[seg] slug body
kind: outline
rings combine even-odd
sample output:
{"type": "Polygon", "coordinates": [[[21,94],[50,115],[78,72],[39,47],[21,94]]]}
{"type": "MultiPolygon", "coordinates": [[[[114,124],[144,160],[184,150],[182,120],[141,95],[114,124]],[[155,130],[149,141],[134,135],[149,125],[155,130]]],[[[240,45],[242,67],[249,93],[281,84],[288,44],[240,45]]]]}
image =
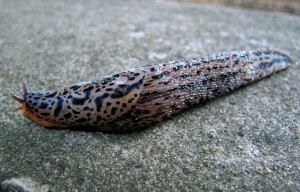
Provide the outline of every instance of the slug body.
{"type": "Polygon", "coordinates": [[[24,81],[23,86],[24,97],[19,97],[12,94],[12,97],[22,104],[19,110],[27,117],[33,121],[46,127],[79,128],[82,130],[86,129],[93,129],[108,132],[126,132],[137,128],[146,126],[152,123],[161,121],[195,104],[229,92],[237,88],[271,75],[275,72],[287,68],[291,60],[286,54],[280,51],[272,49],[263,49],[246,52],[234,52],[209,55],[169,62],[162,64],[147,65],[138,69],[133,69],[128,71],[105,77],[86,83],[82,83],[60,91],[50,92],[29,92],[24,81]]]}

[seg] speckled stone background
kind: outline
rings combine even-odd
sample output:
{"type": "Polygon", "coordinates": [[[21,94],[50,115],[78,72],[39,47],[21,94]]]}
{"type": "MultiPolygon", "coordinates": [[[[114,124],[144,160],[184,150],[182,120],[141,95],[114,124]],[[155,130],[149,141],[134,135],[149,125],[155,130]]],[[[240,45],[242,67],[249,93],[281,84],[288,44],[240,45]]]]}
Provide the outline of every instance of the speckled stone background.
{"type": "Polygon", "coordinates": [[[0,17],[0,177],[1,189],[18,188],[22,191],[153,191],[243,191],[297,191],[300,187],[299,138],[300,116],[300,17],[286,14],[251,10],[216,7],[198,4],[154,1],[80,1],[10,1],[0,0],[0,17]],[[63,130],[54,130],[46,129],[32,122],[14,110],[19,104],[10,98],[9,92],[21,94],[21,81],[26,78],[30,90],[49,90],[62,88],[83,81],[91,80],[101,76],[148,64],[208,53],[236,50],[250,50],[261,47],[273,47],[287,51],[295,60],[289,69],[261,81],[209,102],[203,103],[168,120],[136,133],[120,135],[63,130]]]}
{"type": "Polygon", "coordinates": [[[253,9],[270,11],[275,12],[285,12],[291,14],[299,15],[300,17],[300,1],[298,0],[162,0],[165,1],[186,2],[208,4],[218,6],[222,6],[235,7],[247,9],[253,9]]]}

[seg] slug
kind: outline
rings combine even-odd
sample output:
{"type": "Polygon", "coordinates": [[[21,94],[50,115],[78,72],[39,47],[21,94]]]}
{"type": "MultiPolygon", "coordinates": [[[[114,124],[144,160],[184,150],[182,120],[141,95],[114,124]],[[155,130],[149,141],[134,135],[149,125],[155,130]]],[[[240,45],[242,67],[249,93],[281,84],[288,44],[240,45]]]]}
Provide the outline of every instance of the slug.
{"type": "Polygon", "coordinates": [[[28,118],[37,123],[45,127],[52,128],[64,128],[86,130],[93,130],[107,132],[126,132],[158,122],[168,118],[193,105],[227,93],[237,88],[271,75],[277,71],[285,69],[290,65],[291,61],[290,57],[281,51],[273,49],[261,49],[250,51],[236,51],[228,53],[222,53],[178,60],[160,64],[148,65],[94,80],[87,83],[81,83],[59,91],[49,92],[30,92],[27,87],[25,81],[23,81],[23,97],[17,96],[11,93],[12,98],[22,104],[18,109],[28,118]]]}

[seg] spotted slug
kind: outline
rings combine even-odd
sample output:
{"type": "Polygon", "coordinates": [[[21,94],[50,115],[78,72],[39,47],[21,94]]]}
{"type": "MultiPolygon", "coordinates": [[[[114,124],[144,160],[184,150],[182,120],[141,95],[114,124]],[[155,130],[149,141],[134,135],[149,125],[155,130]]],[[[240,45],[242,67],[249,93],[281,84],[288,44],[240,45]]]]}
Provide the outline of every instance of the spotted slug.
{"type": "Polygon", "coordinates": [[[237,88],[271,75],[277,71],[285,69],[290,65],[291,61],[290,57],[281,51],[273,49],[261,49],[252,51],[237,51],[203,56],[178,60],[160,64],[148,65],[91,81],[87,83],[81,83],[59,91],[49,92],[30,92],[27,87],[25,81],[23,81],[23,97],[17,96],[11,93],[11,97],[22,104],[18,109],[27,117],[33,121],[45,127],[54,128],[63,128],[87,130],[97,130],[105,132],[126,132],[158,122],[168,118],[193,105],[227,93],[237,88]]]}

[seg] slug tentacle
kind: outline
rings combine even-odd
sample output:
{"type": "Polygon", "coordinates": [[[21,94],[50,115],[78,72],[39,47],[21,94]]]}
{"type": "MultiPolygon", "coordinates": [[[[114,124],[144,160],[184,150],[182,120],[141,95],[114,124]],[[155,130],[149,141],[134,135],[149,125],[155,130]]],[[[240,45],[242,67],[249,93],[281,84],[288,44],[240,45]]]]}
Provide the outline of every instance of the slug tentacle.
{"type": "Polygon", "coordinates": [[[11,97],[20,103],[21,103],[21,104],[25,102],[25,101],[24,97],[20,97],[12,93],[10,93],[11,97]]]}
{"type": "Polygon", "coordinates": [[[51,92],[29,92],[26,85],[25,81],[23,81],[23,90],[24,94],[23,98],[11,94],[13,98],[22,104],[21,108],[21,112],[30,119],[46,127],[89,128],[94,128],[101,131],[122,132],[146,126],[152,123],[161,121],[195,104],[229,92],[239,87],[253,82],[268,76],[289,66],[291,59],[284,53],[280,51],[272,49],[263,49],[245,52],[235,52],[216,54],[152,65],[147,65],[139,69],[135,69],[98,79],[88,83],[82,83],[59,91],[51,92]]]}
{"type": "Polygon", "coordinates": [[[26,95],[27,95],[29,91],[28,90],[28,86],[27,88],[26,82],[24,79],[22,82],[23,93],[23,97],[20,97],[12,93],[10,93],[12,98],[16,100],[17,101],[22,104],[23,103],[25,102],[26,95]]]}

